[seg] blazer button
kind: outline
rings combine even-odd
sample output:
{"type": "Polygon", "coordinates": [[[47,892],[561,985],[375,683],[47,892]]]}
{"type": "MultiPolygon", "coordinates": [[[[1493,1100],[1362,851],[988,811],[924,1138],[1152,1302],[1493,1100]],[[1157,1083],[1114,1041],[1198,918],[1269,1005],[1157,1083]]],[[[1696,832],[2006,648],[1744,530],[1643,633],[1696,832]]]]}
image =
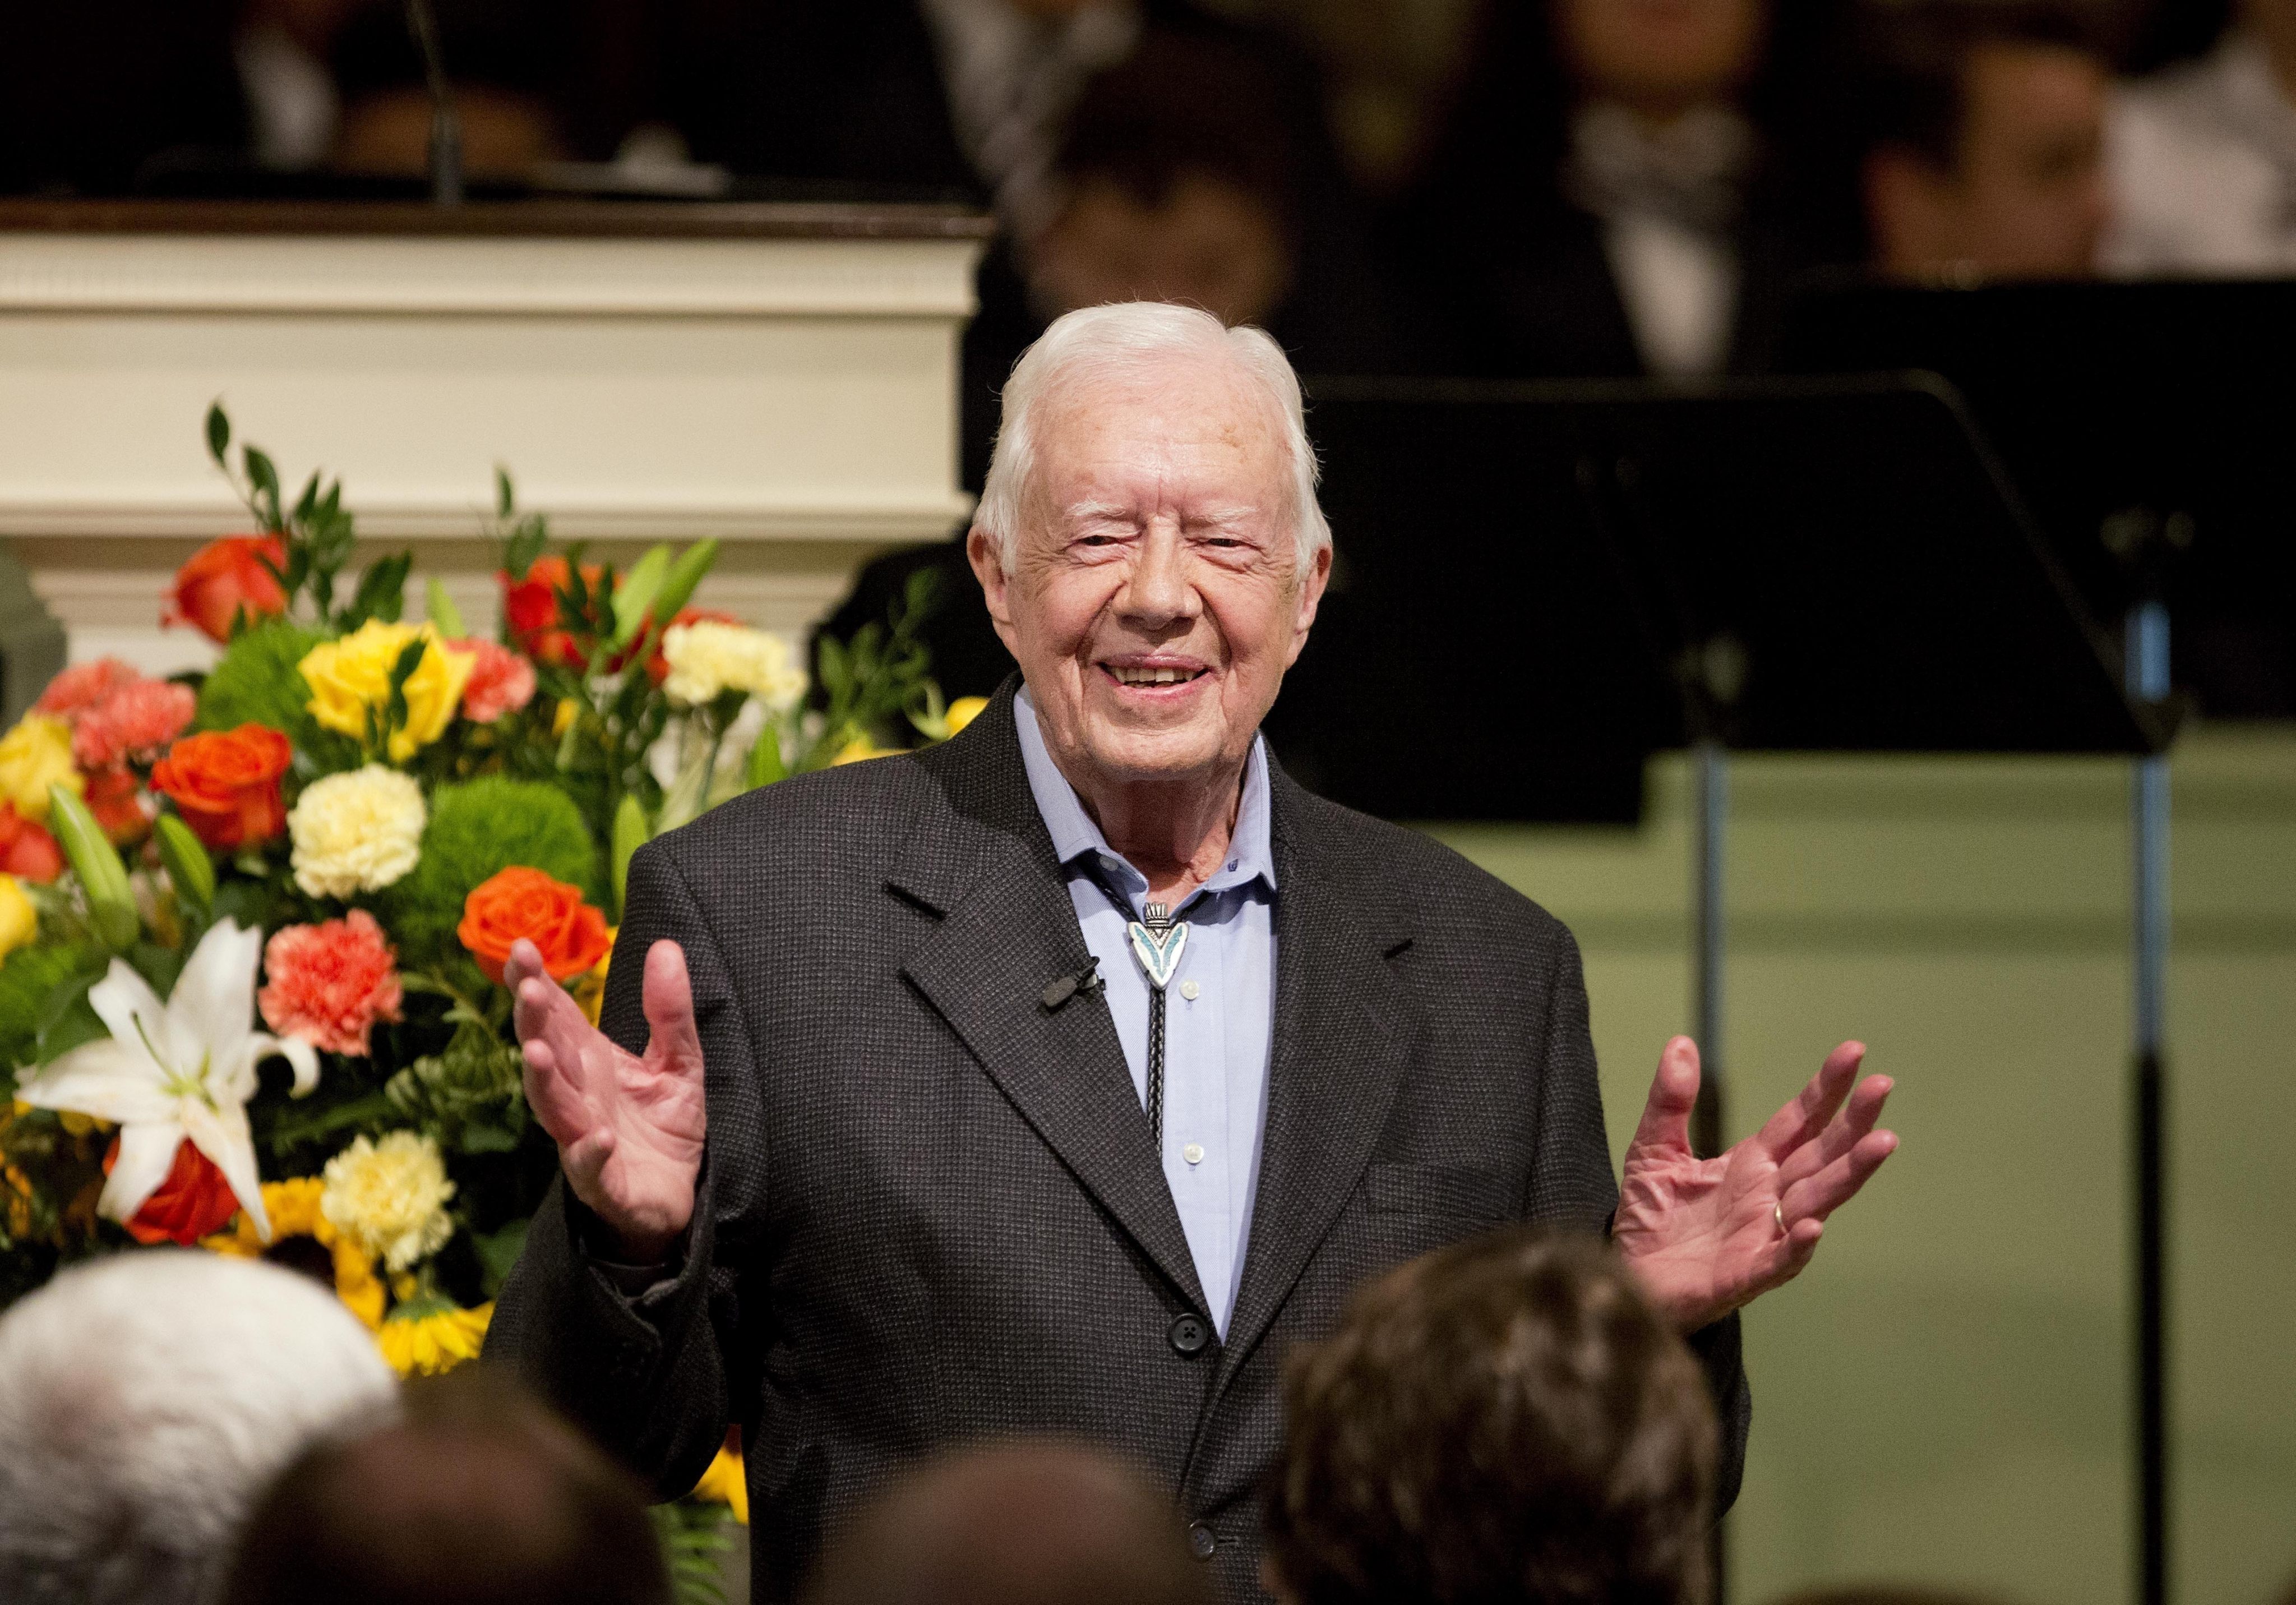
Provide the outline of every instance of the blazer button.
{"type": "Polygon", "coordinates": [[[1168,1330],[1168,1339],[1174,1351],[1184,1357],[1193,1357],[1205,1350],[1210,1339],[1210,1330],[1207,1322],[1192,1312],[1180,1315],[1172,1321],[1168,1330]]]}
{"type": "Polygon", "coordinates": [[[1192,1552],[1199,1561],[1209,1561],[1214,1557],[1218,1545],[1217,1537],[1209,1525],[1201,1521],[1190,1523],[1187,1532],[1192,1552]]]}

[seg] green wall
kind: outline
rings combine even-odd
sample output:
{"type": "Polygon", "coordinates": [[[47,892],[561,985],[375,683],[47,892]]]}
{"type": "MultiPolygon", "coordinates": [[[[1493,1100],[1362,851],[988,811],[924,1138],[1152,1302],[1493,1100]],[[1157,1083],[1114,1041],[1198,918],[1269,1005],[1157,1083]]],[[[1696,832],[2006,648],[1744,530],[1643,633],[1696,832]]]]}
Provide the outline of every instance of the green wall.
{"type": "MultiPolygon", "coordinates": [[[[1889,1114],[1905,1145],[1866,1194],[1835,1220],[1810,1272],[1751,1310],[1746,1329],[1756,1413],[1745,1488],[1731,1524],[1732,1598],[1753,1605],[1808,1584],[1888,1580],[1967,1588],[2030,1605],[2113,1605],[2133,1598],[2127,764],[2099,760],[1767,759],[1734,761],[1727,881],[1731,951],[1725,1002],[1731,1136],[1742,1135],[1795,1091],[1836,1040],[1857,1035],[1898,1085],[1889,1114]]],[[[2296,728],[2192,730],[2174,761],[2174,942],[2169,998],[2174,1587],[2178,1605],[2267,1605],[2296,1575],[2296,728]]],[[[1583,942],[1614,1151],[1623,1149],[1664,1039],[1690,1024],[1685,765],[1654,765],[1648,821],[1636,831],[1449,826],[1433,832],[1563,917],[1583,942]]]]}

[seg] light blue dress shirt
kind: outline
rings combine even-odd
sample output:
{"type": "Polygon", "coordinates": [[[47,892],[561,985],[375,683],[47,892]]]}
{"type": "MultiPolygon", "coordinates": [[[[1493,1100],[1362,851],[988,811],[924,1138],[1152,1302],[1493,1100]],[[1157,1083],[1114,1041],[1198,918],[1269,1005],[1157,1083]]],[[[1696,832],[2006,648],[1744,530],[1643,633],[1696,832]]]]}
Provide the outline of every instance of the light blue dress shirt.
{"type": "MultiPolygon", "coordinates": [[[[1264,739],[1254,737],[1227,860],[1174,914],[1191,926],[1167,998],[1163,1168],[1215,1327],[1225,1339],[1236,1296],[1249,1235],[1266,1118],[1274,1003],[1275,875],[1270,844],[1269,781],[1264,739]]],[[[1128,1066],[1144,1111],[1150,986],[1129,944],[1126,927],[1144,911],[1147,879],[1112,849],[1050,756],[1026,689],[1017,697],[1016,722],[1031,792],[1055,847],[1087,947],[1095,958],[1128,1066]],[[1123,897],[1128,911],[1119,911],[1111,892],[1123,897]]]]}

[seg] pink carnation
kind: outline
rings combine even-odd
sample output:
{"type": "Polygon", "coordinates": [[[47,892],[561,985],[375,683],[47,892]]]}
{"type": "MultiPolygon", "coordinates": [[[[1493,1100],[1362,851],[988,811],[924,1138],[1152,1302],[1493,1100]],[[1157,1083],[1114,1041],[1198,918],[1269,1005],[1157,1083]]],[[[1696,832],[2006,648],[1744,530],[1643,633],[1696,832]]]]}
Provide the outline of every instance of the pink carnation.
{"type": "Polygon", "coordinates": [[[490,640],[470,638],[449,643],[453,649],[475,654],[476,662],[463,692],[462,709],[464,717],[481,725],[523,708],[537,690],[535,667],[528,658],[490,640]]]}
{"type": "Polygon", "coordinates": [[[117,658],[107,657],[70,666],[53,679],[34,706],[37,712],[70,720],[109,697],[114,692],[141,679],[135,668],[117,658]]]}
{"type": "Polygon", "coordinates": [[[365,1056],[370,1050],[370,1032],[374,1022],[398,1020],[402,994],[392,951],[377,922],[365,910],[353,910],[344,918],[281,928],[266,945],[265,966],[269,983],[258,993],[260,1011],[272,1030],[338,1054],[365,1056]]]}
{"type": "Polygon", "coordinates": [[[102,700],[82,709],[73,725],[73,759],[85,770],[95,771],[131,757],[148,762],[180,734],[194,714],[195,696],[187,687],[166,681],[135,678],[112,690],[102,700]]]}

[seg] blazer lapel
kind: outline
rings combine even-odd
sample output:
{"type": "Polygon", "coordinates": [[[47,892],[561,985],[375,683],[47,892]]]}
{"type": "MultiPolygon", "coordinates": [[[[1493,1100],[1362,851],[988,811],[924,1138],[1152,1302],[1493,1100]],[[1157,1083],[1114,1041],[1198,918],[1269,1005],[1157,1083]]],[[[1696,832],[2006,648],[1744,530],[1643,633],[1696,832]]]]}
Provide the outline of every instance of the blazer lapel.
{"type": "Polygon", "coordinates": [[[1415,1038],[1415,1014],[1389,961],[1409,940],[1389,910],[1374,901],[1358,905],[1349,900],[1377,886],[1362,872],[1323,862],[1296,832],[1303,792],[1274,770],[1275,808],[1277,974],[1268,1100],[1259,1181],[1238,1300],[1223,1349],[1222,1387],[1263,1337],[1369,1164],[1415,1038]]]}
{"type": "Polygon", "coordinates": [[[1105,1002],[1097,992],[1074,996],[1054,1010],[1041,1000],[1049,982],[1080,972],[1091,957],[1027,778],[1013,729],[1013,681],[958,741],[935,751],[926,766],[940,784],[946,804],[918,819],[888,891],[942,918],[906,963],[903,971],[1063,1165],[1198,1312],[1206,1308],[1193,1263],[1105,1002]]]}

